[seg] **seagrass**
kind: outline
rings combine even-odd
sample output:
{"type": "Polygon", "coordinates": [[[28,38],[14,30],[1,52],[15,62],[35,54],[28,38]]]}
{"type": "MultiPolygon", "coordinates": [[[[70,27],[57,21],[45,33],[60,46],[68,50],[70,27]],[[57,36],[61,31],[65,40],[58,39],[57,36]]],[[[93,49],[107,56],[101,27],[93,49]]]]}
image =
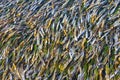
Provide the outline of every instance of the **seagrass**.
{"type": "Polygon", "coordinates": [[[120,0],[0,0],[0,80],[120,80],[120,71],[120,0]]]}

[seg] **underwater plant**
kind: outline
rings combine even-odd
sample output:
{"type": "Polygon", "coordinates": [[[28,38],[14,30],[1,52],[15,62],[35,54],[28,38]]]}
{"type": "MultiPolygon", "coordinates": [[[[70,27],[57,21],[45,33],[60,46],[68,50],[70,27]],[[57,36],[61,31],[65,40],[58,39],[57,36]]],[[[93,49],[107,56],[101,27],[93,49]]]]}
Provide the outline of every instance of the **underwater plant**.
{"type": "Polygon", "coordinates": [[[0,0],[0,79],[3,80],[119,80],[120,78],[120,0],[0,0]]]}

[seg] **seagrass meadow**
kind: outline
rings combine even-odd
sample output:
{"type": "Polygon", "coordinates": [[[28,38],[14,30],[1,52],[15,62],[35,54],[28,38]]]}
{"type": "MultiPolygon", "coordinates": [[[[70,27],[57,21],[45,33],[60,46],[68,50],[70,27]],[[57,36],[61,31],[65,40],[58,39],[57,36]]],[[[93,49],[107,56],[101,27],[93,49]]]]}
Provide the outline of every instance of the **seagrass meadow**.
{"type": "Polygon", "coordinates": [[[0,80],[120,80],[120,0],[0,0],[0,80]]]}

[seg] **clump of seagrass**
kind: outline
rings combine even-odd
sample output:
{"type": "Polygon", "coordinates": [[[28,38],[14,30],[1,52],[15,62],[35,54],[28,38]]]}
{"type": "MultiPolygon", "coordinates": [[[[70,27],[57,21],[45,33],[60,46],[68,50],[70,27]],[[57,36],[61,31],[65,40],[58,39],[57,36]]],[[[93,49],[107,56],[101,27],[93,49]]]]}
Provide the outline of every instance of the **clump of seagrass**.
{"type": "Polygon", "coordinates": [[[17,79],[26,80],[26,79],[33,80],[41,80],[45,79],[56,80],[77,80],[75,79],[82,80],[110,80],[115,79],[113,80],[118,80],[120,75],[120,0],[2,0],[0,3],[0,79],[5,80],[13,79],[17,79]]]}

